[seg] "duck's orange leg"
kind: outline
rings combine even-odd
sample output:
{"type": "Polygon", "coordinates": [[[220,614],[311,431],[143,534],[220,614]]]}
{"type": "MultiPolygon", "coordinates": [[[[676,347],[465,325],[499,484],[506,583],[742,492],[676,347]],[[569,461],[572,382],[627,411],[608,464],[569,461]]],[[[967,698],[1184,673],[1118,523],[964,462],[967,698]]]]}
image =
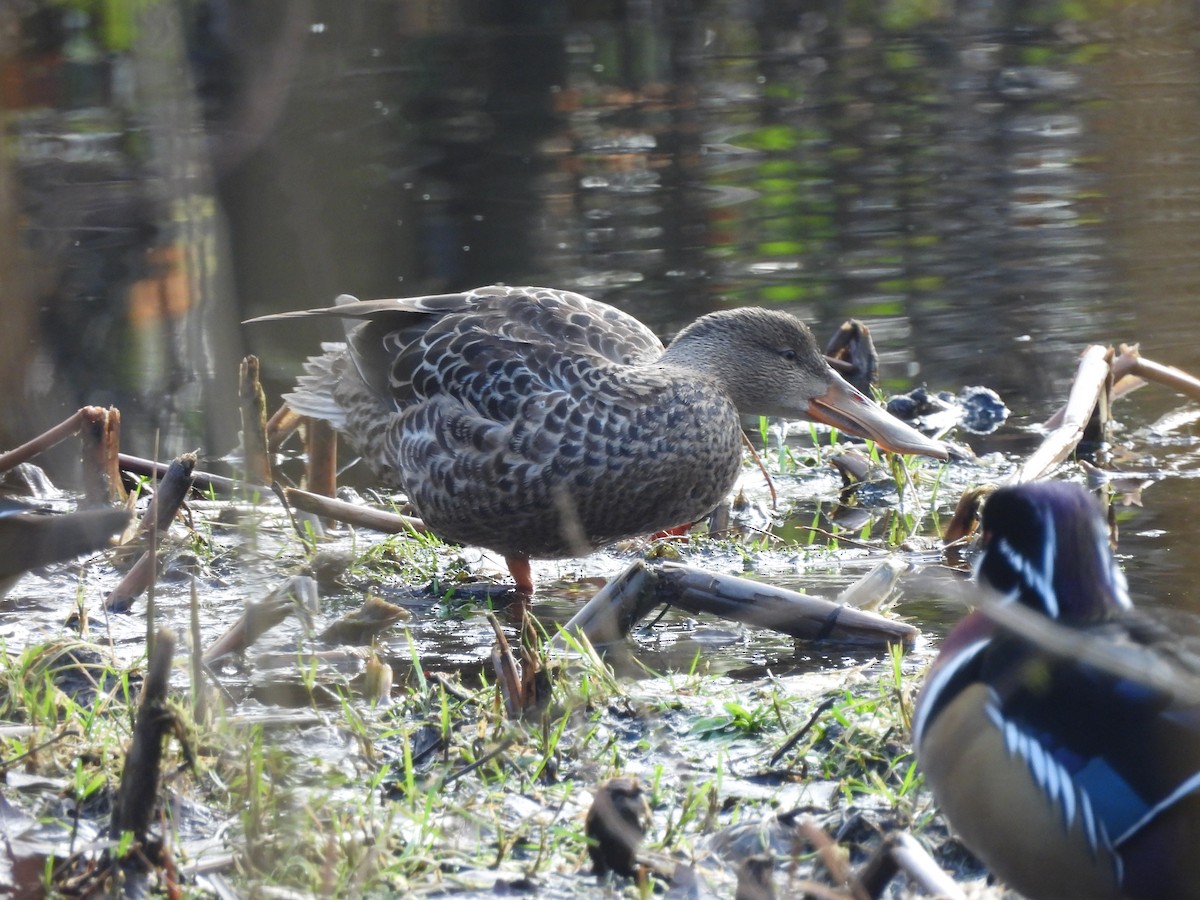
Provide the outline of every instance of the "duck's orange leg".
{"type": "Polygon", "coordinates": [[[688,523],[661,530],[650,535],[650,540],[655,540],[685,537],[696,523],[688,523]]]}
{"type": "Polygon", "coordinates": [[[533,594],[534,586],[529,558],[523,555],[510,555],[505,557],[506,564],[514,580],[517,591],[529,595],[533,594]]]}

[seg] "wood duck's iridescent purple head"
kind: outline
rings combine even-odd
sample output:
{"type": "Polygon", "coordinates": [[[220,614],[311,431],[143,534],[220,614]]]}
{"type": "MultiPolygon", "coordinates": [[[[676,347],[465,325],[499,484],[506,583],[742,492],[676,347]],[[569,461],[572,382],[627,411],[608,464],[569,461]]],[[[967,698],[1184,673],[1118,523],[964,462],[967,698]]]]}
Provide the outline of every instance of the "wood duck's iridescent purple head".
{"type": "Polygon", "coordinates": [[[1073,622],[1102,620],[1131,607],[1125,579],[1111,552],[1107,527],[1096,499],[1083,487],[1065,482],[1047,481],[1000,488],[989,497],[984,508],[982,526],[984,550],[976,561],[976,579],[996,591],[1006,600],[1016,600],[1055,619],[1073,622]]]}

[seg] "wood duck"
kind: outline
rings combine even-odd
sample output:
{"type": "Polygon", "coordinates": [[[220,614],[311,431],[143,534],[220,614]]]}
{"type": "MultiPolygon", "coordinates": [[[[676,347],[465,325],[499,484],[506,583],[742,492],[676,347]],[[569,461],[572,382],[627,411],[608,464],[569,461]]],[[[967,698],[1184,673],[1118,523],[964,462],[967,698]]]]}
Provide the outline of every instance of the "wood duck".
{"type": "Polygon", "coordinates": [[[1200,898],[1200,700],[1195,689],[1196,659],[1179,636],[1133,612],[1122,574],[1110,550],[1106,525],[1096,500],[1082,487],[1058,481],[999,488],[985,503],[982,524],[982,548],[975,565],[976,582],[1001,606],[990,616],[977,609],[950,633],[928,674],[914,714],[913,741],[920,766],[938,804],[966,844],[1007,884],[1032,898],[1200,898]],[[1012,603],[1034,610],[1041,629],[1076,640],[1076,651],[1053,647],[1035,631],[994,624],[1012,603]]]}
{"type": "Polygon", "coordinates": [[[892,417],[830,369],[807,326],[785,313],[749,307],[714,313],[695,321],[666,348],[647,326],[610,306],[574,293],[547,288],[491,286],[456,294],[368,301],[343,296],[329,308],[262,317],[259,321],[297,316],[332,316],[347,319],[347,345],[325,345],[326,355],[310,358],[296,390],[284,398],[294,411],[328,421],[344,434],[384,482],[403,488],[430,529],[447,540],[502,552],[521,591],[533,592],[528,559],[579,556],[611,542],[691,523],[708,514],[731,490],[742,462],[741,414],[812,418],[877,442],[887,450],[947,458],[946,448],[892,417]]]}

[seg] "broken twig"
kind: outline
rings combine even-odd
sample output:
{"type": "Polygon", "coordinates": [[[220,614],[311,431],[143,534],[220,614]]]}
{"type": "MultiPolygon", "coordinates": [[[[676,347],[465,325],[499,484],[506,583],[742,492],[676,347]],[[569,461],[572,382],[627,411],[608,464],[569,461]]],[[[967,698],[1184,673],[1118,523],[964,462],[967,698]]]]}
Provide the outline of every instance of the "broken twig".
{"type": "Polygon", "coordinates": [[[239,374],[239,394],[242,434],[243,468],[246,480],[253,484],[270,484],[272,480],[270,460],[267,447],[266,420],[266,400],[259,376],[259,359],[253,355],[247,355],[241,362],[239,374]]]}
{"type": "Polygon", "coordinates": [[[176,639],[175,633],[165,628],[158,632],[153,655],[150,659],[134,730],[134,736],[127,755],[119,789],[113,808],[111,831],[115,838],[124,832],[131,832],[140,839],[145,837],[155,810],[160,780],[163,739],[175,724],[175,715],[165,703],[176,639]]]}
{"type": "Polygon", "coordinates": [[[196,460],[195,454],[186,453],[174,460],[156,489],[154,501],[144,517],[142,528],[148,531],[153,550],[147,550],[139,559],[105,600],[105,609],[116,612],[127,612],[132,605],[133,600],[142,593],[156,576],[156,553],[157,543],[167,531],[166,525],[172,521],[192,485],[192,473],[196,460]],[[164,523],[161,528],[157,523],[164,523]]]}

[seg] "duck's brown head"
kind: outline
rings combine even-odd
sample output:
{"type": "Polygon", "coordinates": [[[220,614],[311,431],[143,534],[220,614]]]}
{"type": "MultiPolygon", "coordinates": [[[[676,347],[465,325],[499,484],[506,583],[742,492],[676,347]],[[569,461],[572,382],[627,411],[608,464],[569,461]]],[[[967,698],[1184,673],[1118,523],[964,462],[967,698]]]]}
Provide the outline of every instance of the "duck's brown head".
{"type": "Polygon", "coordinates": [[[809,328],[793,316],[779,311],[748,307],[712,313],[701,318],[680,332],[662,357],[663,363],[699,371],[719,381],[742,414],[810,419],[834,426],[848,433],[873,440],[892,452],[920,454],[945,459],[949,455],[945,446],[920,434],[855,389],[829,366],[809,328]]]}

